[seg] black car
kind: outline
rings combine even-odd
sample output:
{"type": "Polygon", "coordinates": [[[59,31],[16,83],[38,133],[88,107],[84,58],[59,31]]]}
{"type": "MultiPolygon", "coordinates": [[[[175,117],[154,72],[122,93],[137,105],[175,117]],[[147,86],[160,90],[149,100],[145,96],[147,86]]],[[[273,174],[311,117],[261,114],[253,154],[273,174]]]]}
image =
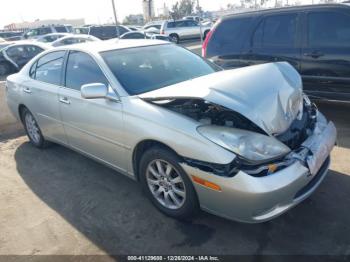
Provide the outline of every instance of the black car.
{"type": "Polygon", "coordinates": [[[130,29],[124,26],[120,25],[117,26],[113,25],[106,25],[102,26],[93,26],[89,27],[88,34],[96,37],[102,40],[106,40],[110,39],[115,38],[124,34],[131,31],[130,29]]]}
{"type": "Polygon", "coordinates": [[[269,62],[287,61],[296,68],[302,76],[305,92],[311,97],[350,101],[350,6],[343,4],[329,4],[323,5],[304,6],[265,10],[234,15],[224,17],[217,22],[207,37],[203,45],[202,54],[225,69],[234,68],[269,62]]]}
{"type": "Polygon", "coordinates": [[[29,61],[35,56],[46,49],[45,45],[41,45],[34,43],[19,43],[15,44],[10,44],[0,49],[0,75],[5,75],[19,70],[29,61]]]}

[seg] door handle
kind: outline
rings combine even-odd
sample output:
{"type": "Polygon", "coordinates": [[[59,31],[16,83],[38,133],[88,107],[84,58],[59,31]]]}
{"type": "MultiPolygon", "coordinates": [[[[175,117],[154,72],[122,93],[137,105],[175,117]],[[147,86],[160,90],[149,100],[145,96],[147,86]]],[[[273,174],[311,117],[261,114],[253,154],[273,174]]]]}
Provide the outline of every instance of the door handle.
{"type": "Polygon", "coordinates": [[[24,92],[29,94],[33,92],[29,89],[31,88],[26,87],[24,88],[23,89],[24,92]]]}
{"type": "Polygon", "coordinates": [[[304,53],[304,56],[315,58],[320,58],[318,57],[324,56],[324,54],[318,51],[314,51],[310,53],[304,53]]]}
{"type": "Polygon", "coordinates": [[[70,102],[67,97],[63,97],[59,99],[60,102],[66,104],[70,104],[70,102]]]}

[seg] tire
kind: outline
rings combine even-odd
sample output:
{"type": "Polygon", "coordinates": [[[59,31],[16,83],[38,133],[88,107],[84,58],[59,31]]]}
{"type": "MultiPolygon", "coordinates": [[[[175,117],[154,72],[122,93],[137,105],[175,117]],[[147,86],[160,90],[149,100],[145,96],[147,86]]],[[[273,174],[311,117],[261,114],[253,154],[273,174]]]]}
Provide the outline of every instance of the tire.
{"type": "Polygon", "coordinates": [[[21,117],[25,130],[26,133],[32,145],[38,148],[45,148],[50,145],[50,143],[44,139],[44,138],[40,129],[40,128],[31,112],[26,108],[24,108],[21,113],[21,117]]]}
{"type": "Polygon", "coordinates": [[[169,35],[171,42],[178,44],[179,44],[180,40],[179,36],[176,34],[171,34],[169,35]]]}
{"type": "Polygon", "coordinates": [[[11,72],[11,68],[9,64],[7,63],[0,63],[0,76],[3,76],[9,74],[11,72]]]}
{"type": "Polygon", "coordinates": [[[199,211],[199,204],[197,196],[191,180],[179,164],[180,160],[176,154],[165,148],[157,146],[146,151],[142,156],[139,167],[140,181],[142,187],[144,191],[153,204],[162,212],[166,215],[172,217],[179,219],[190,219],[199,211]],[[150,170],[151,166],[158,175],[160,174],[157,162],[161,163],[162,168],[164,172],[163,181],[161,177],[158,179],[150,170]],[[168,175],[165,174],[167,170],[167,164],[169,164],[172,168],[168,175]],[[160,190],[160,193],[157,199],[156,195],[160,190]]]}

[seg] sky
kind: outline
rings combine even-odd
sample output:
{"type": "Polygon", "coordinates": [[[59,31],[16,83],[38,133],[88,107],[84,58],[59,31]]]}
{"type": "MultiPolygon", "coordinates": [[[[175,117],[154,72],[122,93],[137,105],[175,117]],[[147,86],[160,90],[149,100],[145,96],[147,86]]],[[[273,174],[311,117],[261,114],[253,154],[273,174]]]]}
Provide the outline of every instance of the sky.
{"type": "MultiPolygon", "coordinates": [[[[77,18],[84,18],[86,23],[104,23],[112,20],[113,15],[112,10],[111,0],[2,0],[0,19],[0,28],[3,28],[3,26],[14,22],[33,21],[37,19],[43,20],[46,19],[57,19],[64,18],[68,19],[77,18]]],[[[127,14],[137,14],[142,13],[142,0],[114,0],[116,5],[118,21],[122,21],[127,14]]],[[[205,11],[211,11],[218,10],[222,7],[226,7],[228,3],[235,4],[239,4],[241,0],[199,0],[202,7],[205,11]]],[[[175,0],[155,0],[155,12],[166,3],[169,8],[177,1],[175,0]]],[[[310,2],[313,0],[303,0],[301,2],[310,2]]]]}

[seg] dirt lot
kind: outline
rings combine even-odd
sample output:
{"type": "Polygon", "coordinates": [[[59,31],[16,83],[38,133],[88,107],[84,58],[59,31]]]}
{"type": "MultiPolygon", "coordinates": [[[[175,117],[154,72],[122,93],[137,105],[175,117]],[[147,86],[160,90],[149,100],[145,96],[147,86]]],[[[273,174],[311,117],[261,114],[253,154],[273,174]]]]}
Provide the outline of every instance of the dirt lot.
{"type": "Polygon", "coordinates": [[[261,224],[245,224],[233,222],[203,213],[189,223],[180,222],[164,216],[153,207],[141,192],[138,184],[95,162],[61,146],[54,146],[46,150],[39,150],[32,147],[21,132],[0,135],[0,254],[146,254],[312,254],[335,254],[350,255],[350,105],[335,103],[322,103],[318,106],[335,122],[339,133],[338,145],[332,153],[331,171],[317,191],[308,199],[301,204],[275,220],[261,224]]]}

